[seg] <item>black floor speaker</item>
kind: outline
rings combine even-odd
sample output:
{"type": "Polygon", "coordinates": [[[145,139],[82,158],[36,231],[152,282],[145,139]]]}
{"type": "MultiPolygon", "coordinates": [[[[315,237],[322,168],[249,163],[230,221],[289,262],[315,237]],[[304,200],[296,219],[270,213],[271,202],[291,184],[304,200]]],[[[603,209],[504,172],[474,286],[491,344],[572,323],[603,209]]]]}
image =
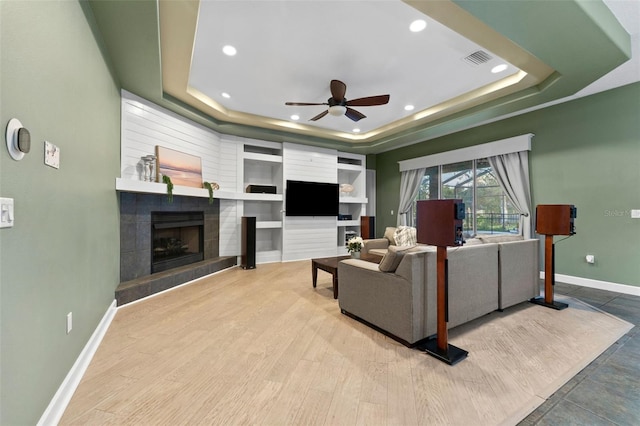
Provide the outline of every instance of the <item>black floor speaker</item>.
{"type": "Polygon", "coordinates": [[[242,228],[241,243],[241,268],[246,269],[252,269],[256,268],[256,217],[244,217],[243,215],[241,224],[242,228]]]}

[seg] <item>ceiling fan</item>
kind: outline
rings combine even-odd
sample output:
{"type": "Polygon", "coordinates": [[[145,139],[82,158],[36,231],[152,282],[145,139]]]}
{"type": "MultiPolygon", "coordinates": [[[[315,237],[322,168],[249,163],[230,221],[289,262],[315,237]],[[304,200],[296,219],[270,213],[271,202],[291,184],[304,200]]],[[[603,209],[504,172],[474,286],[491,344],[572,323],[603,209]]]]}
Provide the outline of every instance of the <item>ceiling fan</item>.
{"type": "Polygon", "coordinates": [[[331,80],[330,89],[332,97],[330,97],[326,103],[312,103],[286,102],[285,105],[292,106],[300,106],[329,105],[328,109],[310,119],[310,121],[316,121],[328,114],[336,116],[346,115],[347,117],[356,122],[367,116],[349,107],[352,106],[374,106],[387,104],[391,95],[382,95],[359,98],[351,100],[347,100],[344,96],[346,92],[346,84],[338,80],[331,80]]]}

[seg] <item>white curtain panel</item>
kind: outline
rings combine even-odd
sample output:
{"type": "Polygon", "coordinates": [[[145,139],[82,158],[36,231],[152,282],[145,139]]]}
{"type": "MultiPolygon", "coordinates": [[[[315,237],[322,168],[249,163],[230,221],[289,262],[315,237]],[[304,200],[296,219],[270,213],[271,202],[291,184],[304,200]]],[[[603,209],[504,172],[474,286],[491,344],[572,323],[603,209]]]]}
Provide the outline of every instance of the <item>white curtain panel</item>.
{"type": "Polygon", "coordinates": [[[510,201],[521,214],[520,221],[520,231],[524,238],[531,238],[531,197],[528,158],[528,150],[518,152],[487,157],[490,164],[500,185],[510,201]]]}
{"type": "Polygon", "coordinates": [[[400,191],[400,199],[397,218],[397,226],[408,225],[413,225],[407,223],[407,213],[411,210],[413,201],[417,195],[419,190],[419,186],[426,170],[426,168],[417,168],[419,169],[406,170],[401,173],[400,191]]]}

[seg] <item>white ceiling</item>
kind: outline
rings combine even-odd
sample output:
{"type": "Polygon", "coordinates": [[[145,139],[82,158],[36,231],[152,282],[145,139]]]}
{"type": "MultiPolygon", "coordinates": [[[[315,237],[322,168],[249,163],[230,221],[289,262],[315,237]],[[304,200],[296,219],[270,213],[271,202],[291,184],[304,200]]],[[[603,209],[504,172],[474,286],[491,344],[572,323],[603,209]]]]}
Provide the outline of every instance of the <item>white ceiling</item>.
{"type": "MultiPolygon", "coordinates": [[[[414,2],[419,10],[400,0],[255,0],[200,0],[194,14],[192,38],[176,38],[175,33],[164,40],[183,40],[174,44],[175,49],[163,49],[163,79],[166,91],[208,114],[225,122],[275,129],[287,129],[299,133],[351,142],[364,142],[460,111],[509,94],[531,88],[544,81],[554,70],[517,45],[472,18],[466,21],[464,16],[447,17],[456,5],[451,2],[414,2]],[[327,102],[330,96],[329,83],[334,78],[347,84],[346,99],[386,94],[391,94],[388,105],[354,108],[367,116],[357,123],[344,116],[336,117],[328,115],[315,122],[308,120],[325,110],[327,106],[285,106],[286,101],[317,103],[327,102]],[[463,58],[477,51],[487,52],[492,58],[484,64],[471,64],[463,58]],[[409,23],[419,18],[427,22],[426,30],[418,33],[409,32],[409,23]],[[508,63],[507,71],[492,75],[491,68],[501,63],[508,63]],[[237,48],[237,54],[231,57],[224,55],[222,49],[226,44],[237,48]],[[463,21],[454,31],[444,24],[463,21]],[[405,111],[405,105],[414,105],[414,111],[405,111]],[[444,14],[433,8],[448,7],[444,14]],[[297,122],[290,117],[295,113],[300,117],[297,122]],[[181,95],[180,87],[187,87],[186,93],[181,95]],[[231,95],[228,99],[222,97],[223,91],[231,95]],[[439,22],[429,16],[438,16],[439,22]]],[[[640,80],[640,0],[603,0],[631,37],[632,59],[571,96],[508,115],[513,115],[631,83],[640,80]]],[[[167,28],[186,28],[184,24],[167,28]]]]}
{"type": "Polygon", "coordinates": [[[302,123],[344,132],[352,132],[355,127],[366,133],[514,74],[519,70],[511,64],[503,73],[491,74],[492,66],[507,62],[401,1],[310,1],[201,1],[189,80],[189,85],[230,110],[291,121],[291,115],[298,114],[302,123]],[[286,101],[317,103],[326,102],[330,96],[329,85],[331,79],[342,80],[347,86],[346,98],[350,99],[383,94],[391,94],[388,105],[355,108],[368,117],[356,123],[344,116],[336,117],[328,115],[314,123],[308,120],[327,109],[323,106],[285,106],[286,101]],[[463,59],[480,49],[494,58],[477,66],[463,59]],[[418,18],[427,21],[427,29],[415,34],[409,30],[410,23],[418,18]],[[227,44],[236,47],[238,52],[233,58],[223,54],[222,47],[227,44]],[[405,105],[415,105],[414,112],[405,111],[405,105]],[[222,98],[222,91],[231,94],[231,99],[222,98]]]}

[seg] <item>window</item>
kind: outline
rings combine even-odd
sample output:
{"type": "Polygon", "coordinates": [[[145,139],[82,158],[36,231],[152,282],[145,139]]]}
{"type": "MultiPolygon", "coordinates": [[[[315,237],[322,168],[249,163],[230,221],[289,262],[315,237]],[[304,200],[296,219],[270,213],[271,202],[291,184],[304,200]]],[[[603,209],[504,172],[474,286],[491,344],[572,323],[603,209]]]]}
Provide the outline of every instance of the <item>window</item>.
{"type": "Polygon", "coordinates": [[[519,230],[520,215],[517,211],[501,188],[487,159],[476,160],[476,196],[475,219],[476,234],[511,233],[518,234],[519,230]]]}
{"type": "Polygon", "coordinates": [[[463,222],[463,228],[465,235],[474,235],[473,221],[474,177],[473,160],[441,166],[442,185],[440,199],[461,199],[465,204],[465,218],[463,222]]]}
{"type": "MultiPolygon", "coordinates": [[[[466,238],[479,234],[512,233],[519,234],[519,222],[520,216],[502,190],[487,159],[483,158],[428,168],[425,173],[415,200],[438,199],[461,199],[465,204],[466,215],[463,223],[464,233],[466,238]]],[[[411,223],[415,225],[416,205],[414,201],[411,216],[411,223]]]]}
{"type": "MultiPolygon", "coordinates": [[[[439,199],[439,167],[433,167],[427,168],[420,184],[419,190],[415,200],[439,199]]],[[[416,222],[416,203],[413,201],[412,207],[407,219],[407,225],[414,225],[416,222]]]]}

